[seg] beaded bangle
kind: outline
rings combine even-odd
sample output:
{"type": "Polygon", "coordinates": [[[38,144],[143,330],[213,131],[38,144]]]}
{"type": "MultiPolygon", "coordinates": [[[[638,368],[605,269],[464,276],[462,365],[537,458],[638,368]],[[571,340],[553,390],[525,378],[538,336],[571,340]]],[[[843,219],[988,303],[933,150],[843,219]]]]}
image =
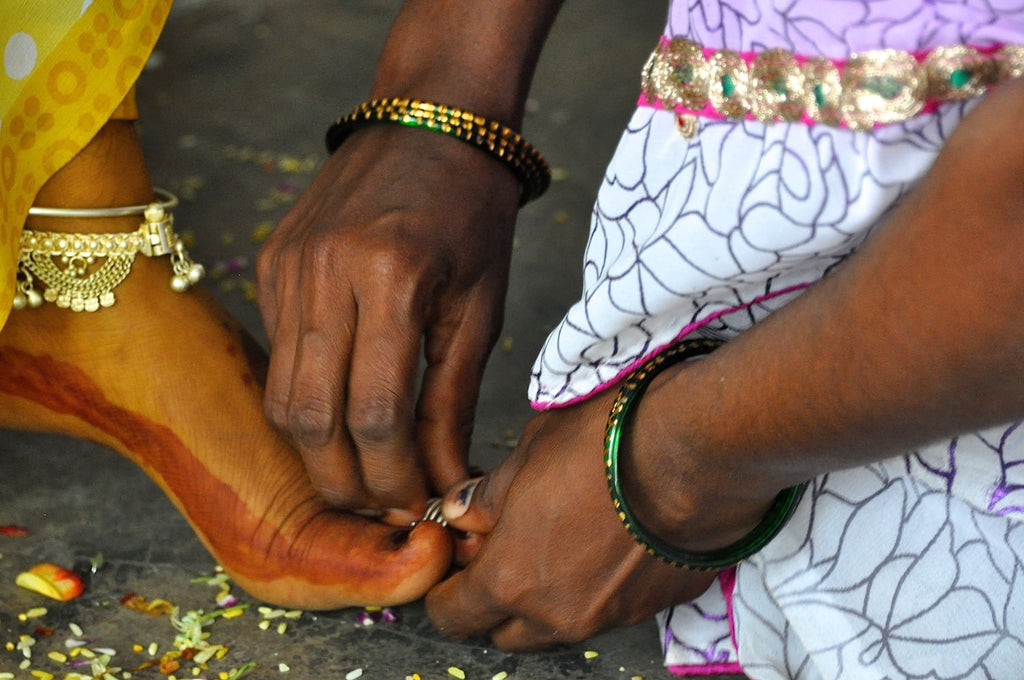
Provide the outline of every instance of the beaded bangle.
{"type": "Polygon", "coordinates": [[[618,465],[619,449],[630,408],[641,396],[654,377],[667,367],[690,358],[710,353],[722,343],[709,339],[691,339],[682,341],[651,359],[631,373],[624,382],[613,405],[607,422],[605,444],[605,464],[608,487],[618,517],[635,541],[649,554],[673,566],[696,571],[713,571],[734,565],[760,550],[776,536],[791,516],[805,490],[807,483],[784,489],[774,500],[766,515],[752,531],[732,544],[711,551],[699,552],[688,551],[675,547],[653,535],[640,523],[630,510],[623,495],[618,465]]]}
{"type": "Polygon", "coordinates": [[[548,164],[538,151],[511,128],[468,111],[447,105],[406,98],[388,98],[372,100],[362,103],[346,116],[335,121],[327,131],[326,143],[329,153],[333,153],[354,129],[367,123],[386,122],[428,129],[459,139],[488,153],[504,163],[514,172],[522,186],[520,206],[542,195],[550,185],[551,175],[548,164]]]}

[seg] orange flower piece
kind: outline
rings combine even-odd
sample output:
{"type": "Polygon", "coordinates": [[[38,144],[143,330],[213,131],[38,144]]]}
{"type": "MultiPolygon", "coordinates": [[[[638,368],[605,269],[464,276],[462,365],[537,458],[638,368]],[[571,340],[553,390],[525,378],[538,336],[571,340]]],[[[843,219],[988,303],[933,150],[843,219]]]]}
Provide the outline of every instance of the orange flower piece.
{"type": "Polygon", "coordinates": [[[20,574],[16,577],[16,585],[58,601],[68,601],[80,596],[86,586],[80,576],[76,573],[54,564],[48,563],[41,563],[20,574]]]}

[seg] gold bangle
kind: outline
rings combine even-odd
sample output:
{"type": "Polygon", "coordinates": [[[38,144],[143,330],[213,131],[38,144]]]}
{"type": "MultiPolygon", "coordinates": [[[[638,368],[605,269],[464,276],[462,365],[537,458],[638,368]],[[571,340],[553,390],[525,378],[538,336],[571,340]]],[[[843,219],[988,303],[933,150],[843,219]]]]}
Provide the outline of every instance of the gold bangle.
{"type": "Polygon", "coordinates": [[[542,195],[550,185],[551,175],[549,166],[540,153],[512,128],[462,109],[437,103],[397,97],[372,100],[362,103],[346,116],[335,121],[327,131],[326,143],[329,153],[333,153],[355,128],[367,123],[387,122],[432,130],[459,139],[484,151],[506,164],[514,173],[522,185],[520,206],[542,195]]]}

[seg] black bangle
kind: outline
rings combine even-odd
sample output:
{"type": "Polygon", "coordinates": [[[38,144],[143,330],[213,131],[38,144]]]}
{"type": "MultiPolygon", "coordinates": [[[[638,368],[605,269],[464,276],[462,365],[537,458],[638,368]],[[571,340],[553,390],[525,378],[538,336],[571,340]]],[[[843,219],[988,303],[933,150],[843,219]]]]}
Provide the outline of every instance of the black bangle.
{"type": "Polygon", "coordinates": [[[326,144],[329,153],[333,153],[354,129],[368,123],[387,122],[432,130],[461,140],[488,153],[508,166],[520,181],[522,187],[520,206],[542,195],[550,185],[551,175],[548,164],[538,151],[511,128],[468,111],[438,103],[405,98],[388,98],[367,101],[359,105],[348,115],[335,121],[327,131],[326,144]]]}
{"type": "Polygon", "coordinates": [[[649,554],[677,567],[699,571],[713,571],[734,565],[760,550],[775,537],[793,514],[807,486],[807,482],[782,490],[774,500],[766,515],[754,529],[737,541],[722,548],[703,552],[688,551],[675,547],[653,535],[640,523],[629,509],[622,492],[618,463],[620,444],[631,407],[641,396],[654,377],[667,367],[693,357],[708,354],[721,345],[720,341],[708,339],[689,339],[680,342],[654,357],[635,370],[626,378],[611,409],[607,423],[605,442],[605,466],[609,491],[618,517],[635,541],[649,554]]]}

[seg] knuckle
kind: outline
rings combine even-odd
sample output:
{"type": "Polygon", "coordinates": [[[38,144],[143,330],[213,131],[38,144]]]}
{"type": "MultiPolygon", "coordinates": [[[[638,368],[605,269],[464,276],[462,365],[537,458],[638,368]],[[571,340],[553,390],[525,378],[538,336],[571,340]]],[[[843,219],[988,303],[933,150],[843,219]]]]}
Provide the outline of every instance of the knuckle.
{"type": "Polygon", "coordinates": [[[289,405],[287,411],[287,429],[301,447],[316,447],[326,445],[332,437],[335,427],[336,419],[333,407],[328,401],[316,396],[306,396],[293,400],[289,405]]]}
{"type": "Polygon", "coordinates": [[[584,641],[596,633],[594,627],[589,622],[578,619],[572,619],[563,614],[554,614],[550,626],[556,633],[558,640],[562,642],[571,644],[584,641]]]}
{"type": "Polygon", "coordinates": [[[280,398],[276,392],[272,392],[268,390],[264,399],[264,413],[266,418],[274,427],[280,431],[286,430],[288,425],[287,418],[288,408],[286,400],[280,398]]]}
{"type": "Polygon", "coordinates": [[[393,293],[401,291],[403,287],[418,279],[414,271],[415,263],[403,253],[398,250],[375,249],[366,254],[363,264],[365,268],[365,275],[393,293]]]}
{"type": "Polygon", "coordinates": [[[529,597],[528,579],[524,579],[522,574],[511,568],[500,566],[496,566],[491,578],[489,591],[490,597],[499,610],[509,612],[518,611],[529,597]]]}
{"type": "Polygon", "coordinates": [[[372,445],[390,440],[398,430],[400,419],[400,410],[397,400],[389,395],[378,396],[368,395],[349,404],[347,416],[347,423],[348,429],[353,439],[357,444],[372,445]]]}

